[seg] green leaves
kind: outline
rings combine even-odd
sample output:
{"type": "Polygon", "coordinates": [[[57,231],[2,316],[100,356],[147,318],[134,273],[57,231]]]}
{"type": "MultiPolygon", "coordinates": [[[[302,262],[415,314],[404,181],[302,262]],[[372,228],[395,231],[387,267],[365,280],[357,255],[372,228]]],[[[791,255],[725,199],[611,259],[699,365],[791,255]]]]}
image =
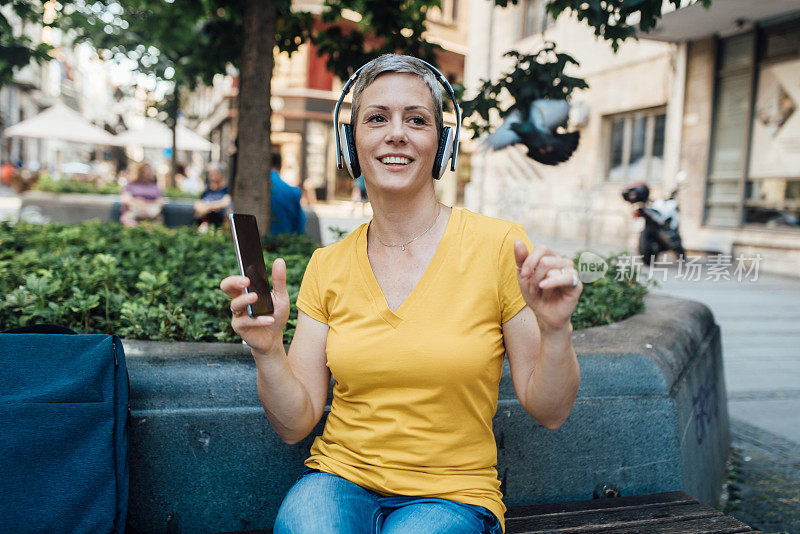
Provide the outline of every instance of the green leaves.
{"type": "MultiPolygon", "coordinates": [[[[612,254],[605,259],[609,267],[603,278],[591,283],[584,284],[582,293],[572,316],[572,324],[574,329],[586,328],[618,322],[641,311],[644,306],[644,297],[648,291],[648,287],[652,282],[641,283],[629,276],[619,276],[617,266],[618,255],[612,254]]],[[[577,270],[579,254],[573,260],[577,270]]]]}
{"type": "Polygon", "coordinates": [[[311,35],[311,40],[318,47],[320,54],[328,54],[327,69],[345,81],[359,66],[386,53],[399,53],[411,55],[436,65],[435,51],[442,50],[440,46],[426,41],[423,36],[426,29],[428,9],[441,4],[438,0],[404,0],[400,2],[387,2],[383,0],[325,0],[321,20],[326,25],[318,27],[311,35]],[[362,18],[357,22],[345,20],[345,12],[357,13],[362,18]]]}
{"type": "MultiPolygon", "coordinates": [[[[157,226],[146,228],[123,228],[120,224],[92,221],[75,226],[0,223],[0,295],[0,330],[37,322],[47,322],[67,326],[81,333],[115,333],[127,338],[179,341],[207,341],[234,342],[239,339],[230,327],[229,299],[218,287],[224,277],[238,273],[233,247],[225,230],[215,230],[199,236],[192,227],[172,230],[157,226]]],[[[287,287],[292,303],[296,298],[301,279],[311,255],[318,245],[306,236],[268,236],[263,241],[268,266],[278,256],[283,257],[287,265],[287,287]]],[[[284,335],[287,342],[293,337],[297,311],[293,309],[284,335]]]]}
{"type": "Polygon", "coordinates": [[[496,82],[484,80],[474,99],[462,101],[463,116],[467,118],[477,113],[478,117],[468,124],[473,133],[473,139],[490,130],[490,123],[492,119],[492,110],[496,110],[501,120],[514,110],[518,110],[527,119],[532,101],[539,99],[567,99],[575,89],[584,89],[589,87],[584,80],[567,75],[564,71],[571,65],[578,66],[578,62],[568,54],[556,52],[554,43],[546,42],[539,50],[531,54],[523,54],[517,51],[509,51],[504,56],[514,58],[515,64],[509,71],[501,75],[496,82]],[[504,109],[500,109],[500,101],[511,97],[513,103],[504,109]]]}
{"type": "MultiPolygon", "coordinates": [[[[572,11],[579,21],[583,21],[593,29],[595,35],[609,41],[614,51],[617,51],[621,42],[630,37],[635,37],[637,27],[644,32],[648,32],[655,28],[662,15],[662,9],[665,4],[662,0],[550,0],[546,7],[548,13],[555,19],[562,13],[566,11],[572,11]]],[[[680,8],[683,0],[668,0],[676,9],[680,8]]],[[[710,7],[712,0],[698,0],[706,9],[710,7]]]]}
{"type": "Polygon", "coordinates": [[[41,24],[43,17],[43,11],[42,2],[34,0],[14,0],[10,2],[3,2],[3,8],[9,3],[9,11],[0,11],[0,88],[12,81],[14,70],[27,66],[32,62],[40,63],[51,58],[48,53],[54,48],[47,44],[42,43],[34,45],[30,38],[18,31],[14,32],[15,26],[12,22],[17,21],[22,23],[15,25],[19,28],[32,22],[41,24]]]}

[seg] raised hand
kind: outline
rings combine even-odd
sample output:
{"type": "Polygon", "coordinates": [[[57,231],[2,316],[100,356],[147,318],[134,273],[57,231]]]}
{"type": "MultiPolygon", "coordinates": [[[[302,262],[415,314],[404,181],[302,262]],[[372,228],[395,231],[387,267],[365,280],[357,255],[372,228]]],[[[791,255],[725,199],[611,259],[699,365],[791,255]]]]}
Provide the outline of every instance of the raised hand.
{"type": "Polygon", "coordinates": [[[582,285],[571,260],[558,255],[544,246],[537,246],[529,253],[524,243],[518,240],[514,246],[514,251],[517,268],[517,276],[523,297],[528,305],[534,312],[541,328],[555,330],[568,327],[582,289],[582,285]]]}
{"type": "Polygon", "coordinates": [[[220,289],[231,298],[230,307],[232,315],[231,325],[236,333],[257,353],[266,354],[271,352],[279,344],[283,344],[283,329],[288,319],[289,313],[289,299],[286,287],[286,266],[283,258],[278,258],[273,262],[272,271],[272,289],[271,293],[274,309],[274,314],[270,315],[251,318],[247,312],[246,305],[256,303],[257,296],[255,292],[244,293],[244,289],[250,285],[250,279],[242,276],[230,276],[221,281],[220,289]]]}

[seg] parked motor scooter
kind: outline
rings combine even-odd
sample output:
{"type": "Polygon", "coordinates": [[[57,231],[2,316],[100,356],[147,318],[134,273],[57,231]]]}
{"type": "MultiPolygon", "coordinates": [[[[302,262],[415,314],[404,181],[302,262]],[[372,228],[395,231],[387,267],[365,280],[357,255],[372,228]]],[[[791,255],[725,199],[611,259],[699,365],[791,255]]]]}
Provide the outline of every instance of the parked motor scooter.
{"type": "Polygon", "coordinates": [[[649,198],[649,188],[644,182],[636,182],[625,187],[622,192],[622,196],[625,201],[638,205],[633,216],[644,218],[645,226],[639,238],[639,253],[642,257],[645,264],[649,266],[658,256],[662,252],[673,251],[679,258],[685,255],[681,237],[678,230],[679,218],[679,207],[677,197],[678,187],[685,178],[685,172],[680,172],[677,177],[677,185],[667,199],[657,199],[651,202],[649,198]]]}

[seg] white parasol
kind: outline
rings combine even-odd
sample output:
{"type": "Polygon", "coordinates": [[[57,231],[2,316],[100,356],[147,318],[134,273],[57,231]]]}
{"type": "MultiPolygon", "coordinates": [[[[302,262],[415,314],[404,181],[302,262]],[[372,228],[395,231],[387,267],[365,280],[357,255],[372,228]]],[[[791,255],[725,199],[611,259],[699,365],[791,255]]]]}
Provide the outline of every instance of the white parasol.
{"type": "Polygon", "coordinates": [[[59,103],[30,118],[10,126],[3,131],[3,136],[60,140],[74,143],[100,145],[119,145],[115,137],[104,130],[92,124],[79,113],[63,104],[59,103]]]}
{"type": "MultiPolygon", "coordinates": [[[[125,146],[135,145],[144,148],[172,148],[172,132],[164,123],[153,119],[146,119],[143,127],[129,130],[116,136],[116,143],[125,146]]],[[[195,132],[179,124],[176,131],[176,140],[177,150],[192,151],[209,151],[213,149],[213,144],[195,132]]]]}

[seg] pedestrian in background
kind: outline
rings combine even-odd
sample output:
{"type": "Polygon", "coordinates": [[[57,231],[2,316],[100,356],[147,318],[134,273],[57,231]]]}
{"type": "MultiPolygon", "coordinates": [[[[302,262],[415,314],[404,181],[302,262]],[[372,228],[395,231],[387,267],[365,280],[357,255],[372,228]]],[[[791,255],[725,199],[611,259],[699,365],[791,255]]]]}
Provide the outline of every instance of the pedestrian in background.
{"type": "Polygon", "coordinates": [[[218,226],[222,225],[228,212],[232,205],[232,199],[229,189],[224,165],[219,162],[211,162],[208,167],[208,186],[194,205],[195,221],[199,226],[197,230],[201,233],[206,232],[210,226],[218,226]]]}
{"type": "Polygon", "coordinates": [[[134,227],[144,221],[163,222],[163,216],[162,212],[164,203],[162,191],[157,183],[155,174],[150,163],[142,163],[136,171],[134,180],[126,184],[121,193],[121,206],[120,222],[127,227],[134,227]]]}
{"type": "Polygon", "coordinates": [[[364,177],[362,173],[354,182],[351,198],[353,205],[350,213],[354,213],[360,204],[361,210],[361,216],[365,215],[366,206],[369,201],[364,177]]]}
{"type": "Polygon", "coordinates": [[[271,186],[270,196],[271,200],[271,215],[270,234],[293,233],[302,234],[305,230],[306,216],[300,203],[302,193],[299,188],[291,186],[282,180],[279,173],[282,165],[281,154],[275,151],[272,155],[272,168],[270,176],[271,186]]]}

